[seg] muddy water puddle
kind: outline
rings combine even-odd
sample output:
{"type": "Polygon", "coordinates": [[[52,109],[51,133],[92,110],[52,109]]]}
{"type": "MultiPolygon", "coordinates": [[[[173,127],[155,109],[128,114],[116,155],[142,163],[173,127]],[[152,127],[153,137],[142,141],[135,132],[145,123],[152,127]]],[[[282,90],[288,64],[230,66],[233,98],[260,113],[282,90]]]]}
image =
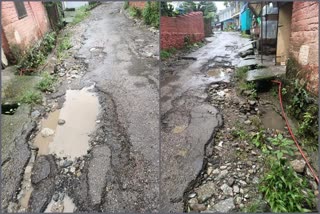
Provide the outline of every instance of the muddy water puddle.
{"type": "Polygon", "coordinates": [[[214,69],[209,69],[207,72],[207,76],[211,79],[213,79],[217,81],[229,81],[230,79],[230,75],[228,74],[230,71],[229,72],[224,68],[212,68],[214,69]]]}
{"type": "Polygon", "coordinates": [[[261,121],[263,124],[265,128],[276,129],[281,131],[285,131],[285,125],[286,125],[282,117],[276,111],[271,108],[273,107],[265,107],[267,108],[263,109],[264,113],[261,117],[261,121]]]}
{"type": "Polygon", "coordinates": [[[96,123],[96,118],[99,111],[99,106],[98,97],[93,93],[89,91],[93,86],[85,88],[81,90],[67,90],[66,93],[65,101],[61,109],[49,114],[48,117],[42,120],[42,129],[48,128],[54,131],[53,135],[45,137],[40,132],[36,137],[34,143],[39,149],[39,155],[55,154],[59,157],[67,157],[71,159],[85,155],[89,147],[89,135],[94,131],[96,123]],[[64,120],[65,124],[59,125],[58,124],[59,119],[64,120]]]}
{"type": "Polygon", "coordinates": [[[71,213],[75,211],[76,207],[72,199],[67,195],[65,195],[63,200],[61,201],[56,202],[53,200],[49,203],[45,211],[43,212],[48,213],[57,213],[55,212],[64,213],[71,213]]]}

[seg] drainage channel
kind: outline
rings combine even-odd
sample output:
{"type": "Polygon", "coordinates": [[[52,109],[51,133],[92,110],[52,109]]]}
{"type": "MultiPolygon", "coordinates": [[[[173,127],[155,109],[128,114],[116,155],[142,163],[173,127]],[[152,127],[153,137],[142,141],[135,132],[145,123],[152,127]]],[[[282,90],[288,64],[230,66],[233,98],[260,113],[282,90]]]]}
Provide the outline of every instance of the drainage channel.
{"type": "MultiPolygon", "coordinates": [[[[31,177],[33,165],[37,156],[53,154],[58,158],[64,159],[69,161],[73,161],[77,158],[86,155],[90,145],[89,146],[90,135],[95,129],[96,123],[98,123],[97,118],[100,108],[98,97],[92,90],[96,86],[92,85],[92,86],[84,88],[80,90],[67,90],[63,107],[59,110],[49,113],[48,117],[41,120],[41,130],[34,139],[32,146],[38,148],[38,152],[32,150],[32,155],[28,164],[25,170],[23,181],[21,185],[21,190],[18,195],[18,199],[20,207],[19,211],[27,211],[29,200],[33,190],[31,182],[31,177]]],[[[76,208],[72,200],[68,195],[64,195],[63,199],[56,202],[52,199],[45,212],[73,212],[76,208]]]]}

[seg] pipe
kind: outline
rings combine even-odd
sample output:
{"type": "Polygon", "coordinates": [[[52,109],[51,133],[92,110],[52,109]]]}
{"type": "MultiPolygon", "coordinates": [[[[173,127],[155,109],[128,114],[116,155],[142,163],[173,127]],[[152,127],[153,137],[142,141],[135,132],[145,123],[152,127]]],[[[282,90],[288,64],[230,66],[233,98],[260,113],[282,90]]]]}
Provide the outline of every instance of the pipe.
{"type": "Polygon", "coordinates": [[[305,161],[313,176],[317,183],[318,185],[319,183],[319,179],[317,175],[307,159],[305,155],[297,141],[292,131],[285,113],[283,106],[281,90],[282,86],[282,81],[272,80],[272,82],[277,83],[279,86],[279,92],[278,90],[279,99],[281,107],[283,118],[285,119],[286,125],[292,138],[296,145],[300,153],[305,161]]]}

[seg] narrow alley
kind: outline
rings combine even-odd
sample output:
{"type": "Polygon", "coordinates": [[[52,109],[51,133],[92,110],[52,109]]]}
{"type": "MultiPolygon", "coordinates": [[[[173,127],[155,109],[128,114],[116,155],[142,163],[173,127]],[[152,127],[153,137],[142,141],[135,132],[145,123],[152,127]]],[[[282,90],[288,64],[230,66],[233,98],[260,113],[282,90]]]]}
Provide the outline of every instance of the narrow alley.
{"type": "Polygon", "coordinates": [[[29,143],[32,153],[20,150],[10,153],[13,157],[30,157],[22,163],[27,168],[13,169],[16,158],[7,161],[2,182],[6,183],[2,192],[5,200],[1,202],[3,207],[11,212],[23,211],[34,212],[87,212],[91,211],[110,212],[152,212],[158,210],[159,184],[159,108],[158,81],[159,77],[158,56],[158,31],[132,19],[124,8],[124,2],[104,2],[92,10],[89,16],[78,24],[64,29],[63,34],[69,35],[71,46],[68,56],[54,66],[55,73],[60,77],[60,84],[54,92],[47,94],[45,108],[39,107],[32,112],[38,119],[44,116],[35,129],[34,124],[27,134],[31,132],[29,143]],[[13,170],[23,176],[20,190],[14,188],[20,185],[19,176],[11,181],[9,172],[13,170]],[[15,191],[19,191],[17,195],[11,198],[15,191]]]}
{"type": "MultiPolygon", "coordinates": [[[[252,62],[253,56],[241,59],[240,55],[251,49],[251,43],[249,39],[243,38],[237,32],[216,32],[213,37],[206,38],[207,44],[183,58],[169,62],[161,69],[163,76],[161,80],[161,117],[162,121],[161,136],[161,171],[161,200],[164,209],[173,212],[201,211],[228,212],[232,210],[240,210],[249,205],[256,203],[259,210],[266,210],[267,205],[262,199],[257,186],[266,167],[266,158],[259,150],[259,145],[255,146],[250,142],[251,138],[261,140],[260,138],[272,137],[277,138],[279,134],[289,138],[286,125],[282,117],[278,100],[268,93],[259,93],[259,99],[254,98],[249,89],[240,89],[237,80],[237,69],[244,64],[257,67],[260,61],[252,62]]],[[[298,160],[300,154],[295,152],[298,160]]]]}

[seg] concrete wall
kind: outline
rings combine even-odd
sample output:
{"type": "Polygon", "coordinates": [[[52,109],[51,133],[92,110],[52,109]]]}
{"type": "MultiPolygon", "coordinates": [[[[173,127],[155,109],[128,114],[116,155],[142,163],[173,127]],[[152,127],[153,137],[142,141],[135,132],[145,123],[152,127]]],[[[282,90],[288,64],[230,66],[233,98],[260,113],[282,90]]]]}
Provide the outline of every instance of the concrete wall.
{"type": "Polygon", "coordinates": [[[285,64],[289,56],[289,45],[291,29],[292,9],[292,3],[287,3],[279,8],[279,19],[277,41],[277,47],[276,60],[278,64],[285,64]]]}
{"type": "Polygon", "coordinates": [[[44,34],[50,30],[50,24],[47,15],[46,10],[42,2],[29,1],[25,1],[24,4],[27,12],[27,16],[21,19],[18,18],[18,15],[13,1],[7,1],[1,3],[2,9],[1,7],[2,12],[1,17],[3,34],[2,35],[2,42],[7,43],[7,44],[2,45],[4,49],[5,54],[9,54],[12,47],[16,45],[22,50],[26,50],[29,46],[33,45],[35,41],[41,39],[44,34]]]}
{"type": "Polygon", "coordinates": [[[184,41],[187,36],[191,39],[191,42],[197,42],[203,40],[205,36],[204,31],[204,23],[203,16],[202,12],[193,12],[188,14],[175,17],[170,17],[162,16],[160,19],[161,39],[160,43],[162,49],[167,49],[172,47],[177,48],[182,48],[184,45],[184,41]]]}
{"type": "Polygon", "coordinates": [[[319,44],[319,3],[315,1],[311,1],[307,2],[293,2],[292,19],[291,27],[290,46],[290,53],[299,63],[302,67],[304,71],[300,74],[307,82],[307,88],[312,92],[316,94],[318,93],[318,86],[319,50],[318,48],[319,44]]]}
{"type": "Polygon", "coordinates": [[[67,9],[75,8],[76,9],[82,6],[84,6],[90,4],[86,1],[73,1],[69,2],[65,1],[63,2],[63,6],[66,10],[67,9]]]}

